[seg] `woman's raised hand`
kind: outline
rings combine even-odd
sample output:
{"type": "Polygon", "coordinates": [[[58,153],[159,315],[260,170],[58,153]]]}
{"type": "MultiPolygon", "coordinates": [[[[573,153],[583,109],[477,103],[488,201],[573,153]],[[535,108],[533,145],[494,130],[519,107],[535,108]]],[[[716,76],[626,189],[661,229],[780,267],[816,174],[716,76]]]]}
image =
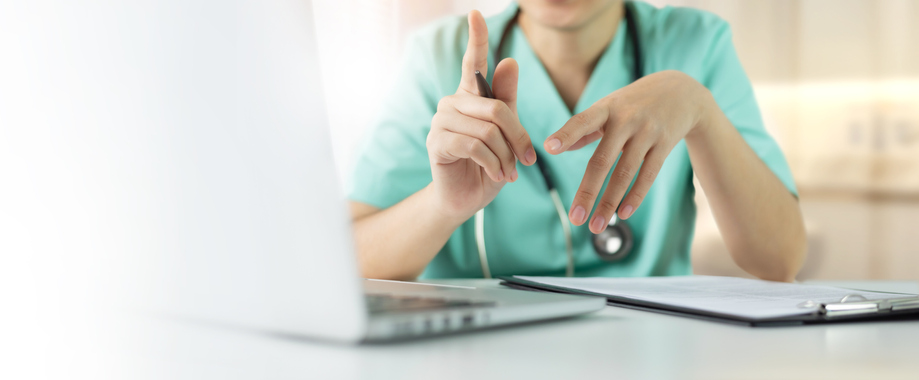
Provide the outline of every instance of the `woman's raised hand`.
{"type": "Polygon", "coordinates": [[[518,159],[525,165],[532,165],[537,160],[529,135],[519,121],[516,107],[518,72],[517,62],[509,58],[502,61],[497,65],[493,80],[493,91],[496,99],[483,98],[478,92],[474,73],[479,70],[484,76],[488,70],[488,32],[483,16],[477,11],[473,11],[468,15],[469,31],[469,40],[462,64],[462,79],[455,94],[445,97],[439,102],[426,143],[432,170],[433,186],[444,211],[461,218],[467,218],[491,202],[506,183],[517,181],[516,163],[518,159]]]}

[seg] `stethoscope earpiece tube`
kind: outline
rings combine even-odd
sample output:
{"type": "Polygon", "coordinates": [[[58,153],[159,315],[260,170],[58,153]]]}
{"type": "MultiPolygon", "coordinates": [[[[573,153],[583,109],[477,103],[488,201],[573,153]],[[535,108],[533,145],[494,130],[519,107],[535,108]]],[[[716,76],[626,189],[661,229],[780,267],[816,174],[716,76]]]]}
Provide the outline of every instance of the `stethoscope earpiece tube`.
{"type": "Polygon", "coordinates": [[[541,159],[539,153],[534,150],[536,157],[536,165],[541,173],[548,191],[551,192],[555,191],[555,187],[553,182],[548,168],[545,163],[541,159]]]}
{"type": "Polygon", "coordinates": [[[483,278],[489,279],[492,278],[488,263],[484,237],[484,208],[476,212],[474,224],[477,248],[483,274],[483,278]]]}
{"type": "Polygon", "coordinates": [[[568,220],[566,211],[559,195],[555,188],[550,188],[549,192],[556,210],[559,217],[565,238],[567,258],[566,273],[566,277],[574,277],[574,255],[571,229],[568,220]]]}

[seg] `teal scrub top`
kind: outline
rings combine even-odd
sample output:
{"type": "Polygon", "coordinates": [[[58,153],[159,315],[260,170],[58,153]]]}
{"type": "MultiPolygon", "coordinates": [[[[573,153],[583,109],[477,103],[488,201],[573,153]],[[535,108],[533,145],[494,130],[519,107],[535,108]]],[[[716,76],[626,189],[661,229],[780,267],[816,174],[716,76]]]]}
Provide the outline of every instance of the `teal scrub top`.
{"type": "MultiPolygon", "coordinates": [[[[468,25],[465,17],[449,17],[425,28],[410,37],[406,58],[393,93],[386,97],[382,116],[372,125],[361,146],[348,187],[349,199],[385,209],[414,194],[433,181],[425,141],[440,98],[454,94],[461,79],[461,65],[468,37],[468,25]]],[[[733,46],[729,25],[714,14],[694,9],[673,7],[656,8],[640,1],[635,7],[645,75],[664,70],[681,70],[707,87],[734,126],[754,151],[792,193],[797,194],[790,170],[779,146],[765,130],[754,93],[733,46]]],[[[673,148],[638,211],[627,221],[634,233],[636,243],[630,255],[619,262],[604,262],[596,256],[587,226],[572,226],[576,276],[634,277],[691,274],[690,248],[696,215],[692,167],[684,140],[673,148]]],[[[567,262],[564,236],[558,216],[537,167],[518,165],[519,181],[507,184],[485,209],[485,240],[492,275],[529,275],[564,276],[567,262]]],[[[564,103],[521,29],[514,23],[504,53],[519,62],[518,113],[544,163],[548,165],[567,211],[598,141],[579,150],[554,156],[544,152],[542,142],[574,115],[564,103]]],[[[633,54],[624,19],[607,49],[603,52],[575,108],[575,114],[583,111],[598,100],[632,81],[633,54]]],[[[474,278],[483,276],[475,241],[473,217],[457,229],[420,277],[424,278],[474,278]]],[[[487,19],[491,52],[489,80],[496,60],[494,53],[502,31],[518,8],[514,3],[506,11],[487,19]]]]}

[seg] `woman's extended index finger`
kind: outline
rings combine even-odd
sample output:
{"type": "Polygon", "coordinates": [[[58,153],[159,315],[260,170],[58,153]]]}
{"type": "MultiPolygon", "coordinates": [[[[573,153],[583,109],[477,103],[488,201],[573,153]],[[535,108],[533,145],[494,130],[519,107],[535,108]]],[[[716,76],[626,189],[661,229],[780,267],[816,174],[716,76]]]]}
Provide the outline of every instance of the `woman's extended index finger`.
{"type": "Polygon", "coordinates": [[[582,138],[600,130],[609,120],[609,111],[601,101],[584,111],[574,116],[567,121],[565,125],[546,139],[544,143],[544,148],[551,154],[559,154],[567,150],[574,145],[582,138]]]}
{"type": "Polygon", "coordinates": [[[480,71],[483,75],[487,75],[488,69],[488,30],[484,19],[480,12],[473,10],[468,14],[469,34],[469,39],[467,45],[462,64],[462,77],[459,89],[473,94],[477,94],[477,87],[474,75],[474,71],[480,71]]]}

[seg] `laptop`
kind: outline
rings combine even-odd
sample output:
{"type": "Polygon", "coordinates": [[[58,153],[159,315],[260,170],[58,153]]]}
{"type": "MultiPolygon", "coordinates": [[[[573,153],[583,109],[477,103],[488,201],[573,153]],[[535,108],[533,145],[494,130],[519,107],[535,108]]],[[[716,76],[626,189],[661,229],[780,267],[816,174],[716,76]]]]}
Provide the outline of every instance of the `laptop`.
{"type": "Polygon", "coordinates": [[[496,287],[483,288],[361,279],[359,273],[345,197],[339,188],[324,102],[311,4],[307,1],[271,1],[243,0],[205,12],[181,2],[168,2],[170,20],[159,25],[124,24],[120,33],[142,57],[159,57],[130,68],[148,73],[152,87],[137,98],[122,96],[115,111],[150,110],[131,115],[114,133],[108,133],[99,142],[117,148],[117,159],[103,161],[125,174],[98,186],[107,186],[112,212],[121,215],[110,220],[127,242],[116,258],[126,260],[122,284],[127,299],[135,306],[165,314],[241,328],[343,342],[381,341],[460,332],[588,313],[605,307],[604,298],[521,291],[496,287]],[[144,30],[157,29],[154,40],[144,30]]]}

